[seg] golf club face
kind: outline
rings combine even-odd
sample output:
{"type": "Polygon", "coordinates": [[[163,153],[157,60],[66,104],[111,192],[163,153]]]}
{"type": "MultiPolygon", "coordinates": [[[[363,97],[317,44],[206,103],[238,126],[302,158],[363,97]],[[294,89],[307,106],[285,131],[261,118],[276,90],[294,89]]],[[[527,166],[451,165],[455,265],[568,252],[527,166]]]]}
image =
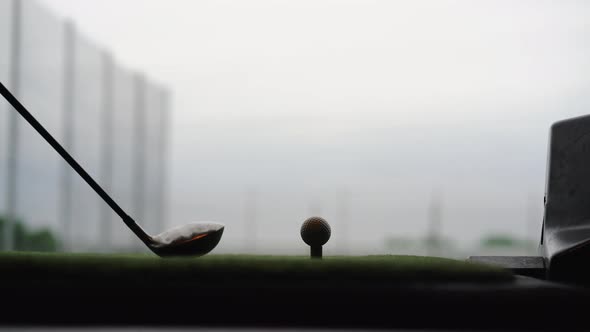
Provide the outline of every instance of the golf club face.
{"type": "Polygon", "coordinates": [[[209,222],[193,222],[166,231],[151,238],[152,242],[149,246],[152,251],[161,257],[178,256],[198,256],[205,255],[216,247],[220,240],[224,230],[224,225],[219,223],[209,222]]]}

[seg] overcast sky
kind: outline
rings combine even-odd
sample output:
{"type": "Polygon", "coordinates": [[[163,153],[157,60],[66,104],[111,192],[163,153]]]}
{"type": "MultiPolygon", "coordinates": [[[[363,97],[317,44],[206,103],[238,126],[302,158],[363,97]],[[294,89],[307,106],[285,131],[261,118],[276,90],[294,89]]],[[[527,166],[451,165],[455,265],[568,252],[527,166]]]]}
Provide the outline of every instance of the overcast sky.
{"type": "Polygon", "coordinates": [[[114,53],[120,62],[169,87],[173,92],[173,109],[170,169],[170,226],[196,220],[218,220],[228,225],[219,250],[239,250],[250,233],[244,223],[246,193],[256,192],[257,237],[261,247],[303,248],[297,231],[303,219],[313,213],[323,214],[333,225],[332,249],[342,242],[345,226],[342,215],[349,216],[348,235],[353,245],[382,249],[384,236],[422,236],[426,230],[428,209],[432,196],[442,197],[443,233],[467,246],[489,232],[508,232],[527,237],[527,218],[540,226],[548,129],[555,120],[587,113],[590,60],[590,3],[583,1],[320,1],[62,0],[42,0],[59,16],[72,18],[81,32],[114,53]],[[348,213],[341,207],[346,200],[348,213]]]}

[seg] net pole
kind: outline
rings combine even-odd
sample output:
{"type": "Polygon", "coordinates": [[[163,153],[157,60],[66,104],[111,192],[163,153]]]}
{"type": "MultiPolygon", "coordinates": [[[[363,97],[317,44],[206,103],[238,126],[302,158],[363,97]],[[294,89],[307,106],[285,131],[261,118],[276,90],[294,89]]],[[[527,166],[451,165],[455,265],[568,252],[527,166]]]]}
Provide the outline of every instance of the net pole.
{"type": "MultiPolygon", "coordinates": [[[[62,118],[63,128],[63,147],[69,151],[73,151],[73,134],[75,86],[76,86],[74,69],[76,60],[75,47],[76,30],[72,22],[65,22],[64,33],[64,63],[62,104],[63,108],[62,118]]],[[[71,170],[66,163],[61,166],[61,174],[60,215],[62,230],[62,250],[66,251],[72,249],[72,195],[73,191],[71,170]]]]}
{"type": "Polygon", "coordinates": [[[135,88],[134,103],[134,130],[133,145],[134,149],[133,164],[133,183],[132,188],[134,189],[133,202],[134,213],[136,216],[137,220],[145,220],[145,170],[146,160],[145,145],[146,139],[145,135],[146,131],[146,104],[145,100],[146,80],[144,76],[140,74],[136,74],[134,84],[135,88]]]}
{"type": "MultiPolygon", "coordinates": [[[[112,191],[113,157],[113,103],[114,105],[113,97],[114,93],[113,89],[114,77],[113,79],[114,64],[112,56],[108,52],[104,52],[102,59],[102,81],[101,116],[102,120],[101,135],[101,150],[100,163],[101,181],[107,191],[112,191]]],[[[103,202],[99,201],[100,207],[100,244],[106,250],[112,247],[112,216],[110,208],[103,202]]]]}
{"type": "MultiPolygon", "coordinates": [[[[7,155],[6,186],[6,217],[4,231],[4,250],[15,250],[15,245],[14,232],[16,215],[18,200],[18,182],[19,150],[20,146],[19,137],[19,124],[16,112],[10,112],[7,142],[7,155]]],[[[13,0],[12,5],[12,29],[10,57],[11,68],[10,69],[10,85],[16,96],[20,96],[21,75],[22,37],[22,2],[19,0],[13,0]]]]}
{"type": "Polygon", "coordinates": [[[157,190],[158,198],[158,222],[161,229],[167,229],[167,181],[167,169],[169,154],[168,155],[169,132],[168,127],[171,115],[171,100],[170,91],[162,88],[160,101],[161,105],[160,110],[159,133],[158,178],[157,190]]]}

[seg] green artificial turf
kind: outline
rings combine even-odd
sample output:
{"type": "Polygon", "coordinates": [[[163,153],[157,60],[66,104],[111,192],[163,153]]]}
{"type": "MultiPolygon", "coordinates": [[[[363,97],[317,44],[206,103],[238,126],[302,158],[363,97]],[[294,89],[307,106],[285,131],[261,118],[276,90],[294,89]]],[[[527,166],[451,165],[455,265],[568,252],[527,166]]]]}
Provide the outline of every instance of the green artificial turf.
{"type": "Polygon", "coordinates": [[[20,283],[27,282],[46,282],[52,280],[57,282],[102,283],[111,281],[141,283],[166,282],[166,283],[203,281],[211,283],[246,282],[278,283],[283,282],[325,281],[410,282],[464,282],[507,281],[513,278],[511,273],[499,268],[456,260],[432,257],[410,256],[365,256],[357,257],[343,256],[325,257],[321,260],[312,260],[308,257],[296,256],[213,255],[195,258],[161,258],[151,255],[138,255],[39,253],[8,252],[0,254],[0,280],[9,280],[20,283]]]}

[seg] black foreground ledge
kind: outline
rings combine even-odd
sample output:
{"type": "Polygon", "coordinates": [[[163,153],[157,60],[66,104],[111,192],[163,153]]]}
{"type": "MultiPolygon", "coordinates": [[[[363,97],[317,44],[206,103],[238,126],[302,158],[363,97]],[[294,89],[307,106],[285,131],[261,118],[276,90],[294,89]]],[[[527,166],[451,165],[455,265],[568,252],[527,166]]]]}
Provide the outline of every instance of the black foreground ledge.
{"type": "Polygon", "coordinates": [[[320,261],[312,261],[303,257],[259,256],[210,256],[194,259],[163,259],[147,256],[81,255],[17,253],[0,255],[0,290],[4,308],[0,320],[3,325],[89,325],[110,326],[114,325],[284,327],[441,328],[563,329],[587,327],[586,314],[590,294],[587,290],[513,275],[506,271],[488,266],[438,258],[403,256],[330,257],[320,261]]]}

